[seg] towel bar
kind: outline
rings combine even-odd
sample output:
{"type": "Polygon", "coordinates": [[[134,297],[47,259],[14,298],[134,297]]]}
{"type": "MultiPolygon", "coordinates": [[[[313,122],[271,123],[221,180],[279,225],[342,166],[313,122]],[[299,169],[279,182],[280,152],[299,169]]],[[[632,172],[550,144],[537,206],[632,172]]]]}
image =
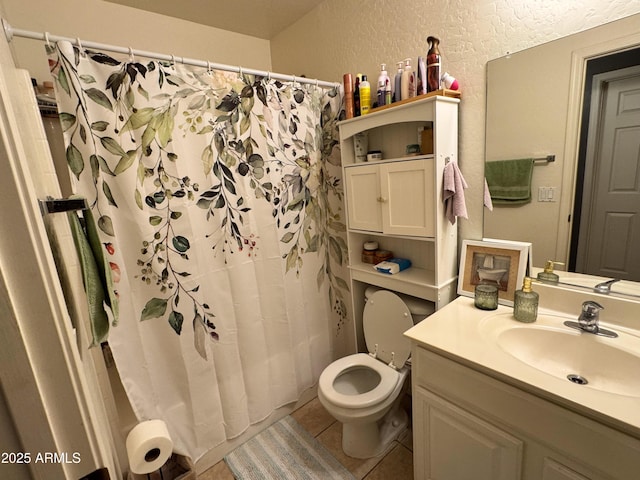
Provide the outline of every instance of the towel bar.
{"type": "Polygon", "coordinates": [[[555,155],[548,155],[545,157],[535,158],[533,159],[534,163],[537,162],[543,162],[550,163],[555,162],[555,155]]]}
{"type": "Polygon", "coordinates": [[[63,212],[81,210],[87,209],[88,206],[85,198],[80,198],[54,199],[49,197],[45,200],[39,200],[40,207],[42,214],[58,213],[63,212]]]}

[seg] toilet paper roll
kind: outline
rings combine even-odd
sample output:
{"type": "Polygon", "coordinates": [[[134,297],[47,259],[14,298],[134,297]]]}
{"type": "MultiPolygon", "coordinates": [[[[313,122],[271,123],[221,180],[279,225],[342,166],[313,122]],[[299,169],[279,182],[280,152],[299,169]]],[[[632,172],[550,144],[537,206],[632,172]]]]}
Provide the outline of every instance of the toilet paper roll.
{"type": "Polygon", "coordinates": [[[166,425],[162,420],[149,420],[138,424],[129,433],[126,440],[126,447],[131,471],[136,474],[148,474],[160,468],[168,460],[172,453],[173,444],[166,425]]]}

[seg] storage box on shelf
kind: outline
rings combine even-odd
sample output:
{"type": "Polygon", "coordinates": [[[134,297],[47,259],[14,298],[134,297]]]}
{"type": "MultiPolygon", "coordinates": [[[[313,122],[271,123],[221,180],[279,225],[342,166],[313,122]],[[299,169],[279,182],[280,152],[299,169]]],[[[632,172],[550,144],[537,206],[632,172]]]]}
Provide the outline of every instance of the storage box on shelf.
{"type": "Polygon", "coordinates": [[[359,350],[363,348],[361,325],[364,291],[369,284],[434,302],[437,310],[455,298],[457,271],[457,227],[446,220],[442,198],[442,180],[446,160],[458,161],[458,111],[459,99],[441,96],[426,96],[406,103],[389,106],[369,114],[340,122],[339,126],[347,218],[347,234],[352,301],[359,350]],[[394,256],[411,260],[412,267],[393,275],[376,272],[372,265],[361,261],[363,243],[371,240],[378,242],[379,248],[392,251],[394,256]],[[382,160],[371,162],[357,161],[353,140],[361,133],[366,133],[369,149],[382,151],[382,160]],[[406,156],[406,146],[419,143],[420,131],[425,128],[432,129],[433,143],[433,154],[406,156]]]}

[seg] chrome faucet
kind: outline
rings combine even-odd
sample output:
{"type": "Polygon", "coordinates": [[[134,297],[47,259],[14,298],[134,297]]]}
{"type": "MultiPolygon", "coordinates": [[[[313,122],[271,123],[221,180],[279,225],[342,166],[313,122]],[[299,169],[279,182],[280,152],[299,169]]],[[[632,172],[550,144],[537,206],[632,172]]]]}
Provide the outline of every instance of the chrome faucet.
{"type": "Polygon", "coordinates": [[[565,321],[563,325],[589,333],[611,338],[615,338],[618,336],[615,332],[599,327],[599,312],[605,308],[595,301],[589,300],[582,303],[582,310],[577,322],[573,321],[565,321]]]}
{"type": "Polygon", "coordinates": [[[594,292],[606,294],[609,294],[611,291],[611,285],[621,280],[619,279],[615,279],[615,278],[610,280],[602,282],[598,284],[594,287],[594,292]]]}

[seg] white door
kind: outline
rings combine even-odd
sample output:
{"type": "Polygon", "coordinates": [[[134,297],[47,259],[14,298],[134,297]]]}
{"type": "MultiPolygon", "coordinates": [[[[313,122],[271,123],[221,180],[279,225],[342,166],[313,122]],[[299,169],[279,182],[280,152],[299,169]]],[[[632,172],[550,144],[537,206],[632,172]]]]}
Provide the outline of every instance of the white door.
{"type": "Polygon", "coordinates": [[[345,187],[347,194],[347,201],[348,221],[350,229],[362,230],[376,232],[382,232],[382,222],[379,167],[375,164],[370,165],[359,165],[345,168],[345,187]]]}
{"type": "Polygon", "coordinates": [[[381,194],[383,205],[382,211],[383,231],[390,234],[429,237],[435,236],[434,202],[435,200],[434,159],[423,159],[410,161],[392,162],[380,165],[381,194]]]}
{"type": "Polygon", "coordinates": [[[587,152],[587,164],[585,172],[585,187],[576,267],[578,271],[595,275],[640,281],[640,181],[640,68],[634,67],[594,76],[594,90],[592,96],[592,125],[596,124],[595,131],[590,136],[587,152]]]}
{"type": "Polygon", "coordinates": [[[520,480],[524,442],[422,388],[416,388],[414,398],[414,421],[419,422],[414,428],[419,445],[420,451],[414,451],[415,478],[430,480],[459,480],[463,479],[484,480],[520,480]]]}

